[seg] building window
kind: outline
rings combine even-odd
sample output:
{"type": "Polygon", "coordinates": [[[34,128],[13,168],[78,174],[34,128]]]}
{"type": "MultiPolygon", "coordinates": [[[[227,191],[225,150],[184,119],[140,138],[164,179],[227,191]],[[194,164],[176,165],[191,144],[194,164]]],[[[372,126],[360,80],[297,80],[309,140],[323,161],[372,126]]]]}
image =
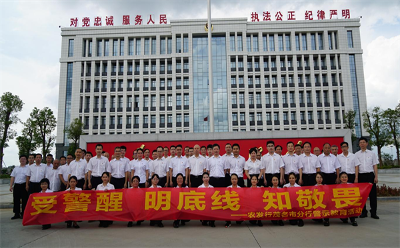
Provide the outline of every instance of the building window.
{"type": "Polygon", "coordinates": [[[242,34],[237,34],[237,43],[238,51],[243,51],[243,45],[242,34]]]}
{"type": "Polygon", "coordinates": [[[152,38],[151,43],[151,54],[154,55],[156,54],[156,38],[152,38]]]}
{"type": "Polygon", "coordinates": [[[181,37],[177,35],[176,38],[176,53],[181,53],[181,48],[182,50],[181,45],[181,37]]]}
{"type": "Polygon", "coordinates": [[[306,34],[302,34],[302,50],[305,50],[303,51],[307,50],[307,41],[306,34]]]}
{"type": "Polygon", "coordinates": [[[298,34],[295,35],[296,49],[298,51],[300,51],[300,39],[298,34]]]}
{"type": "Polygon", "coordinates": [[[160,124],[165,124],[165,115],[160,115],[160,124]]]}
{"type": "Polygon", "coordinates": [[[136,40],[136,52],[135,50],[136,53],[134,54],[139,55],[141,54],[141,39],[139,38],[137,39],[136,40]]]}
{"type": "Polygon", "coordinates": [[[348,44],[348,48],[353,48],[353,42],[352,31],[350,30],[348,31],[347,32],[347,38],[348,44]]]}
{"type": "Polygon", "coordinates": [[[279,51],[283,51],[284,50],[283,39],[283,35],[278,35],[278,41],[279,51]]]}
{"type": "Polygon", "coordinates": [[[119,40],[115,39],[113,41],[113,56],[117,56],[118,46],[118,41],[119,40]]]}
{"type": "Polygon", "coordinates": [[[240,120],[241,122],[245,121],[245,114],[246,113],[242,112],[240,114],[240,120]]]}
{"type": "Polygon", "coordinates": [[[263,37],[263,51],[268,51],[267,36],[268,35],[263,35],[262,39],[263,37]]]}
{"type": "Polygon", "coordinates": [[[133,39],[129,39],[129,55],[133,55],[134,45],[134,40],[133,39]]]}
{"type": "Polygon", "coordinates": [[[124,41],[122,38],[120,41],[120,56],[124,56],[124,41]]]}
{"type": "Polygon", "coordinates": [[[249,35],[247,35],[246,38],[247,51],[250,52],[251,52],[251,36],[249,35]]]}
{"type": "Polygon", "coordinates": [[[236,105],[237,103],[237,94],[236,93],[232,93],[231,98],[231,100],[232,104],[236,105]]]}
{"type": "Polygon", "coordinates": [[[149,38],[145,38],[144,49],[144,55],[149,55],[150,53],[150,40],[149,38]]]}
{"type": "Polygon", "coordinates": [[[183,40],[183,53],[188,53],[189,45],[189,41],[188,37],[184,37],[183,40]]]}
{"type": "Polygon", "coordinates": [[[286,47],[286,51],[291,51],[291,48],[290,35],[285,35],[285,41],[286,47]]]}
{"type": "Polygon", "coordinates": [[[316,50],[316,43],[315,34],[311,34],[311,48],[312,50],[316,50]]]}
{"type": "Polygon", "coordinates": [[[258,47],[258,37],[257,35],[253,35],[253,50],[254,52],[258,52],[259,48],[258,47]]]}
{"type": "Polygon", "coordinates": [[[176,104],[177,106],[181,106],[182,105],[182,101],[181,96],[182,95],[178,94],[176,96],[176,104]]]}
{"type": "Polygon", "coordinates": [[[237,113],[232,113],[232,121],[238,121],[238,120],[237,117],[238,119],[237,113]]]}
{"type": "Polygon", "coordinates": [[[273,104],[278,104],[278,93],[277,92],[273,92],[273,104]]]}
{"type": "Polygon", "coordinates": [[[102,40],[98,40],[97,43],[97,56],[102,56],[102,40]]]}
{"type": "Polygon", "coordinates": [[[172,114],[168,114],[167,117],[167,122],[168,124],[172,124],[172,114]]]}
{"type": "Polygon", "coordinates": [[[261,104],[261,94],[262,93],[258,92],[256,94],[256,104],[261,104]]]}
{"type": "Polygon", "coordinates": [[[254,94],[253,93],[249,93],[248,97],[249,99],[249,105],[254,105],[254,94]]]}
{"type": "Polygon", "coordinates": [[[230,51],[235,51],[235,36],[236,35],[232,34],[230,36],[230,51]]]}
{"type": "Polygon", "coordinates": [[[279,113],[278,112],[274,112],[274,121],[279,121],[279,113]]]}
{"type": "Polygon", "coordinates": [[[270,35],[269,38],[269,47],[270,51],[275,51],[275,50],[274,35],[270,35]]]}
{"type": "Polygon", "coordinates": [[[68,52],[68,57],[73,57],[74,43],[74,39],[69,39],[68,52]]]}
{"type": "Polygon", "coordinates": [[[323,50],[323,34],[322,33],[318,33],[318,40],[319,50],[323,50]]]}
{"type": "Polygon", "coordinates": [[[244,92],[239,92],[239,104],[243,105],[244,103],[244,92]]]}
{"type": "Polygon", "coordinates": [[[172,53],[172,39],[170,36],[167,41],[167,53],[170,54],[172,53]]]}
{"type": "Polygon", "coordinates": [[[266,104],[270,104],[270,93],[265,93],[265,96],[266,104]]]}
{"type": "Polygon", "coordinates": [[[160,44],[160,54],[166,54],[166,42],[165,38],[161,37],[160,44]]]}
{"type": "Polygon", "coordinates": [[[271,121],[271,114],[272,113],[268,112],[266,114],[266,121],[271,121]]]}

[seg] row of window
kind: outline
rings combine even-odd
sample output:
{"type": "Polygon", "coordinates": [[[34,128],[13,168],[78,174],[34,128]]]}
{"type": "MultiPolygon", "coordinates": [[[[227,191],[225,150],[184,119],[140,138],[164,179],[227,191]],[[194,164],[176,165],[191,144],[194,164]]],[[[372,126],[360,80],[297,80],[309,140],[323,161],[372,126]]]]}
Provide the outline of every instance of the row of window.
{"type": "MultiPolygon", "coordinates": [[[[246,120],[246,112],[232,112],[232,120],[236,126],[240,123],[237,122],[240,121],[241,126],[246,120]]],[[[321,124],[321,120],[325,120],[327,124],[331,124],[329,122],[331,119],[331,111],[317,111],[317,116],[318,124],[321,124]]],[[[307,119],[309,123],[314,120],[314,112],[312,111],[304,112],[306,111],[300,111],[300,118],[301,124],[307,124],[303,122],[306,121],[306,113],[307,115],[307,119]]],[[[258,122],[263,122],[262,113],[260,112],[255,113],[251,112],[248,115],[248,121],[253,122],[257,121],[258,122]]],[[[279,112],[267,112],[265,118],[265,122],[266,120],[268,125],[270,122],[272,126],[272,115],[275,122],[280,120],[279,116],[279,112]]],[[[297,111],[291,112],[283,112],[283,121],[297,121],[297,111]],[[290,119],[288,118],[290,114],[290,119]]],[[[335,123],[341,123],[340,119],[340,111],[335,109],[334,113],[335,123]]],[[[298,124],[293,122],[292,122],[292,124],[298,124]]],[[[262,123],[258,124],[262,126],[262,123]]],[[[344,112],[341,113],[344,115],[344,112]]]]}
{"type": "MultiPolygon", "coordinates": [[[[133,86],[137,89],[141,87],[147,88],[151,87],[154,90],[157,86],[157,79],[144,79],[141,81],[138,79],[133,80],[128,78],[126,86],[128,90],[133,88],[133,86]]],[[[103,90],[101,91],[106,91],[108,86],[108,80],[94,80],[94,87],[95,91],[103,90]]],[[[185,89],[188,89],[189,84],[189,80],[188,76],[183,78],[175,78],[175,86],[180,87],[183,85],[185,89]]],[[[110,89],[124,89],[124,80],[111,80],[110,89]]],[[[159,81],[159,85],[161,89],[166,87],[171,88],[173,80],[170,78],[166,79],[162,78],[159,81]]],[[[91,86],[91,81],[87,80],[84,86],[84,82],[82,79],[80,88],[82,93],[84,88],[86,92],[90,92],[91,86]]]]}
{"type": "MultiPolygon", "coordinates": [[[[328,86],[328,74],[314,74],[314,81],[317,86],[322,82],[324,86],[328,86]]],[[[294,86],[295,81],[293,75],[283,75],[279,77],[282,85],[288,84],[294,86]]],[[[297,78],[297,84],[311,84],[311,78],[310,80],[311,75],[307,74],[303,76],[303,74],[299,74],[297,78]]],[[[238,81],[239,87],[244,85],[244,76],[231,76],[231,86],[236,87],[238,81]]],[[[277,81],[278,77],[275,75],[271,76],[267,75],[263,77],[265,85],[273,84],[271,85],[277,85],[277,81]]],[[[260,78],[259,76],[251,76],[247,78],[247,85],[261,85],[260,78]]],[[[341,74],[332,73],[331,76],[331,81],[333,86],[337,86],[338,81],[342,82],[341,74]]],[[[308,86],[311,87],[311,85],[308,86]]]]}

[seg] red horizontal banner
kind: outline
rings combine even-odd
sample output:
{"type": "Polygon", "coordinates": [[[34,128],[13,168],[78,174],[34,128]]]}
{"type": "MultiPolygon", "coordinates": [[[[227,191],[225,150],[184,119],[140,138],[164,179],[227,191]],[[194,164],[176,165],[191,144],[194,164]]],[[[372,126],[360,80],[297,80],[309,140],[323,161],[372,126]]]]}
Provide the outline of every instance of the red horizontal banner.
{"type": "Polygon", "coordinates": [[[53,193],[38,193],[30,195],[23,217],[23,225],[42,225],[66,221],[95,220],[129,221],[150,220],[200,219],[205,220],[252,220],[307,219],[330,218],[343,218],[360,215],[369,195],[372,185],[367,183],[360,183],[356,184],[316,186],[279,189],[265,188],[192,188],[124,189],[108,191],[68,191],[53,193]]]}

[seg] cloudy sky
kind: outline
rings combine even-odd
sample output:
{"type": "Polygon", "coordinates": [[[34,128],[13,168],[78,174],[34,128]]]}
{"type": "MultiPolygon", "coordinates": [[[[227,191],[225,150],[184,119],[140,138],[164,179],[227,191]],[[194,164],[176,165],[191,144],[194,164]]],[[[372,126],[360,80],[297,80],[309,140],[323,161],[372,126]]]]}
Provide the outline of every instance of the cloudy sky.
{"type": "MultiPolygon", "coordinates": [[[[57,114],[59,71],[59,62],[61,47],[61,39],[59,26],[69,27],[71,17],[89,17],[93,21],[96,16],[101,16],[104,22],[105,16],[114,16],[115,25],[121,25],[123,15],[135,16],[139,14],[145,17],[152,15],[166,14],[168,19],[207,18],[207,0],[173,0],[163,1],[145,0],[141,1],[111,0],[94,0],[90,1],[78,0],[30,0],[0,0],[0,95],[8,91],[20,96],[25,104],[23,109],[19,116],[23,122],[27,119],[33,107],[50,107],[57,114]]],[[[350,9],[351,17],[362,16],[361,23],[361,39],[362,43],[368,107],[377,106],[384,108],[394,108],[400,100],[400,66],[400,0],[357,0],[303,1],[299,0],[285,1],[247,0],[212,0],[212,18],[246,17],[250,20],[250,13],[257,11],[262,17],[262,12],[267,10],[273,13],[281,11],[286,19],[287,11],[294,10],[298,20],[304,20],[304,11],[312,10],[316,19],[316,10],[323,10],[328,14],[330,9],[337,9],[340,15],[342,9],[350,9]]],[[[7,166],[18,162],[18,148],[13,140],[5,151],[4,161],[7,166]]],[[[13,127],[19,132],[22,128],[20,124],[13,127]]]]}

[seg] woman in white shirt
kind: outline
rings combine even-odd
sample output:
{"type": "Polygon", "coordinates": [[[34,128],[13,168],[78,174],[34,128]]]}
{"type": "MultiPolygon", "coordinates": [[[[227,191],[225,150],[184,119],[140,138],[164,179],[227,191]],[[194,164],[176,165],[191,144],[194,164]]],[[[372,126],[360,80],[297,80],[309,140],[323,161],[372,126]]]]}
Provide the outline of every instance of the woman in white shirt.
{"type": "MultiPolygon", "coordinates": [[[[133,176],[131,184],[133,186],[130,188],[138,189],[139,187],[140,181],[140,177],[138,176],[133,176]]],[[[127,227],[131,227],[133,226],[133,222],[132,221],[128,222],[128,223],[127,227]]],[[[138,221],[136,223],[137,226],[142,225],[140,224],[144,221],[142,220],[138,221]]]]}
{"type": "MultiPolygon", "coordinates": [[[[339,174],[340,184],[349,184],[348,181],[348,174],[346,172],[342,172],[339,174]]],[[[357,221],[356,223],[355,217],[349,217],[350,221],[353,226],[358,226],[357,221]]],[[[344,223],[348,223],[348,218],[341,218],[342,222],[344,223]]]]}
{"type": "MultiPolygon", "coordinates": [[[[316,172],[316,183],[318,183],[314,186],[322,186],[323,184],[322,185],[323,180],[323,176],[322,172],[316,172]]],[[[328,226],[330,225],[329,218],[324,218],[323,220],[321,219],[313,219],[313,221],[315,221],[319,223],[322,223],[323,221],[324,226],[328,226]]]]}
{"type": "MultiPolygon", "coordinates": [[[[271,179],[272,187],[269,188],[280,188],[279,185],[279,179],[275,174],[271,179]]],[[[271,220],[271,222],[275,225],[284,226],[284,224],[283,220],[271,220]]]]}
{"type": "MultiPolygon", "coordinates": [[[[207,172],[203,172],[202,176],[203,184],[198,187],[199,188],[214,188],[213,186],[209,184],[209,173],[207,172]]],[[[204,227],[205,226],[210,225],[211,227],[215,227],[215,221],[213,220],[200,220],[200,221],[204,227]]]]}
{"type": "MultiPolygon", "coordinates": [[[[238,184],[238,175],[234,173],[231,176],[231,182],[232,184],[226,188],[233,188],[233,189],[237,188],[241,188],[238,184]]],[[[231,226],[231,221],[226,221],[225,226],[227,228],[231,226]]],[[[236,221],[236,224],[240,224],[244,221],[236,221]]]]}
{"type": "MultiPolygon", "coordinates": [[[[110,179],[110,173],[108,172],[103,172],[102,175],[101,180],[102,178],[102,184],[99,184],[96,189],[96,190],[100,191],[104,191],[113,190],[115,189],[114,185],[109,183],[110,179]]],[[[106,228],[114,222],[111,221],[104,221],[100,220],[99,228],[100,227],[106,228]]]]}
{"type": "MultiPolygon", "coordinates": [[[[41,179],[40,183],[41,191],[38,193],[48,193],[53,192],[49,187],[50,183],[48,179],[46,178],[42,178],[44,179],[41,179]]],[[[42,230],[45,230],[51,228],[51,224],[44,224],[46,225],[42,225],[42,230]]]]}
{"type": "MultiPolygon", "coordinates": [[[[251,185],[250,178],[255,174],[260,182],[261,176],[262,178],[261,161],[257,159],[257,148],[251,148],[249,151],[250,157],[246,162],[244,167],[245,173],[247,177],[248,183],[248,185],[251,185]]],[[[261,184],[259,181],[258,186],[261,186],[261,184]]]]}
{"type": "MultiPolygon", "coordinates": [[[[183,182],[184,180],[183,175],[182,173],[178,173],[176,176],[177,185],[176,188],[188,188],[188,186],[183,187],[183,182]]],[[[184,226],[185,226],[185,223],[191,221],[189,220],[176,220],[173,222],[173,226],[174,228],[178,228],[179,226],[179,222],[181,222],[181,225],[184,226]]]]}
{"type": "MultiPolygon", "coordinates": [[[[69,188],[64,191],[68,191],[74,190],[78,191],[80,191],[83,189],[76,187],[78,180],[76,176],[71,176],[68,181],[69,187],[69,188]]],[[[67,228],[71,228],[72,224],[74,228],[80,228],[76,221],[66,221],[67,225],[67,228]]]]}
{"type": "MultiPolygon", "coordinates": [[[[289,183],[288,183],[283,186],[284,188],[295,187],[299,187],[301,186],[296,183],[296,174],[294,172],[290,172],[288,176],[289,178],[289,183]]],[[[293,220],[289,220],[290,224],[292,225],[296,225],[296,224],[300,227],[304,226],[304,223],[302,219],[297,220],[295,219],[293,220]]]]}
{"type": "MultiPolygon", "coordinates": [[[[250,188],[260,188],[260,186],[258,186],[258,184],[259,180],[257,175],[252,175],[250,178],[251,185],[250,188]]],[[[262,221],[260,220],[250,220],[249,222],[253,225],[263,226],[262,221]]]]}
{"type": "MultiPolygon", "coordinates": [[[[158,174],[153,174],[151,178],[151,183],[153,184],[148,188],[162,188],[159,184],[158,186],[159,181],[159,177],[158,174]]],[[[154,226],[157,225],[159,227],[164,227],[164,224],[163,226],[162,220],[151,220],[150,222],[150,226],[154,226]]]]}

